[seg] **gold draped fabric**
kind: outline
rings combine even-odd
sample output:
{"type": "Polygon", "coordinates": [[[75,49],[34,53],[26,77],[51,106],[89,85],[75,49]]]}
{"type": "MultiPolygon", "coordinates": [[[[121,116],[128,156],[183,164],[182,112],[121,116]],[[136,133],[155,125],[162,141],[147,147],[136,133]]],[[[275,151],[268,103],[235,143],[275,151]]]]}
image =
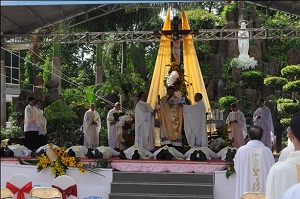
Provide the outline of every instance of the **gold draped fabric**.
{"type": "MultiPolygon", "coordinates": [[[[171,40],[164,36],[162,36],[157,57],[155,66],[152,79],[150,88],[147,101],[151,106],[151,107],[155,107],[155,105],[157,102],[157,97],[158,95],[163,96],[166,94],[166,89],[164,85],[164,77],[168,75],[169,67],[170,66],[165,66],[171,63],[171,40]]],[[[163,30],[171,30],[170,12],[169,8],[168,10],[165,23],[164,22],[163,30]]]]}
{"type": "MultiPolygon", "coordinates": [[[[206,109],[206,113],[210,111],[210,105],[207,94],[204,82],[200,68],[200,67],[196,53],[193,40],[192,39],[192,35],[189,35],[183,39],[183,53],[184,67],[186,78],[187,81],[192,83],[193,85],[188,87],[188,99],[192,102],[190,103],[195,104],[195,100],[194,99],[195,93],[200,92],[203,96],[203,101],[205,105],[206,109]]],[[[182,29],[185,30],[190,30],[190,27],[184,10],[182,7],[182,29]]]]}
{"type": "MultiPolygon", "coordinates": [[[[167,103],[166,102],[169,97],[169,95],[165,95],[167,96],[162,97],[160,101],[160,109],[158,112],[158,117],[160,121],[161,125],[161,128],[164,128],[164,131],[167,139],[172,141],[175,140],[181,139],[182,132],[183,118],[183,108],[178,105],[173,105],[171,106],[167,103]]],[[[173,96],[172,98],[174,99],[177,97],[173,96]]]]}

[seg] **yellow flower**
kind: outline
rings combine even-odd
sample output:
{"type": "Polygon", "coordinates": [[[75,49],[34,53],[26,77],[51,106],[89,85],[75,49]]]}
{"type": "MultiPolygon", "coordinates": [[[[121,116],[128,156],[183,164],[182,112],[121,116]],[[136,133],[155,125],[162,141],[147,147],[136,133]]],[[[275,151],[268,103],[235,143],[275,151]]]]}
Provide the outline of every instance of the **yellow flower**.
{"type": "Polygon", "coordinates": [[[81,162],[80,161],[77,165],[77,167],[83,167],[83,163],[81,162]]]}
{"type": "Polygon", "coordinates": [[[85,173],[85,169],[81,168],[79,168],[79,172],[80,172],[84,174],[85,173]]]}
{"type": "Polygon", "coordinates": [[[228,170],[231,170],[231,168],[232,167],[228,166],[228,170]]]}

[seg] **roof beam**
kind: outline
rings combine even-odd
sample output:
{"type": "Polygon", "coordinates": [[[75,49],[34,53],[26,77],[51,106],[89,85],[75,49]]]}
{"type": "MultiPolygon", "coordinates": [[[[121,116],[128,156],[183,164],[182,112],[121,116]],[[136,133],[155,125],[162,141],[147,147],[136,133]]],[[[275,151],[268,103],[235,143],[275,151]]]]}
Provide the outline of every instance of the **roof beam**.
{"type": "Polygon", "coordinates": [[[30,8],[27,6],[21,6],[21,7],[24,11],[29,13],[32,17],[33,19],[37,19],[39,23],[39,24],[43,24],[43,22],[47,22],[46,21],[42,19],[39,15],[30,8]]]}
{"type": "Polygon", "coordinates": [[[1,13],[1,23],[3,21],[5,23],[9,26],[10,26],[14,27],[12,28],[19,32],[23,30],[22,29],[21,26],[20,26],[3,15],[1,13]]]}

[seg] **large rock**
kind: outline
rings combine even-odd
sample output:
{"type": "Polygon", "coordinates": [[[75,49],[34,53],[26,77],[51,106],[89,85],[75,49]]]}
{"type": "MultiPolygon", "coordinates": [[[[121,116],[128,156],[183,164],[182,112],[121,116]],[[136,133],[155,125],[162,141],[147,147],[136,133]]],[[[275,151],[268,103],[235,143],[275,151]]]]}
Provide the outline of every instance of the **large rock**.
{"type": "Polygon", "coordinates": [[[81,105],[79,105],[72,108],[72,110],[76,113],[77,117],[78,115],[77,124],[82,124],[83,122],[84,115],[85,113],[88,109],[84,107],[86,106],[81,105]]]}
{"type": "Polygon", "coordinates": [[[211,78],[208,76],[203,76],[203,80],[206,88],[208,86],[211,78]]]}
{"type": "Polygon", "coordinates": [[[48,89],[58,88],[59,86],[59,82],[56,80],[51,79],[50,81],[49,79],[48,83],[47,81],[45,87],[48,89]]]}
{"type": "Polygon", "coordinates": [[[36,75],[34,76],[33,76],[31,80],[33,85],[35,86],[39,86],[43,85],[44,82],[42,77],[36,75]]]}
{"type": "Polygon", "coordinates": [[[214,94],[215,86],[215,81],[213,78],[212,81],[211,79],[207,88],[207,92],[208,98],[210,101],[213,101],[215,96],[214,94]]]}
{"type": "Polygon", "coordinates": [[[288,64],[291,65],[295,65],[300,64],[300,51],[297,50],[293,48],[294,49],[289,50],[287,54],[288,58],[288,64]]]}
{"type": "Polygon", "coordinates": [[[223,55],[217,54],[219,55],[214,55],[210,56],[208,62],[211,67],[212,65],[212,70],[214,78],[217,78],[221,76],[221,73],[222,67],[224,63],[223,55]]]}
{"type": "Polygon", "coordinates": [[[255,110],[257,102],[258,96],[258,92],[256,90],[252,89],[245,89],[244,92],[245,90],[245,95],[249,103],[250,109],[251,110],[255,110]]]}
{"type": "Polygon", "coordinates": [[[28,90],[23,90],[23,88],[20,92],[19,96],[19,100],[22,101],[28,101],[28,98],[32,96],[32,91],[28,90]]]}
{"type": "Polygon", "coordinates": [[[238,41],[236,40],[230,40],[226,41],[228,42],[228,50],[227,48],[228,52],[227,53],[228,57],[238,57],[239,53],[238,46],[238,41]]]}
{"type": "Polygon", "coordinates": [[[277,76],[279,71],[279,60],[277,58],[273,58],[270,62],[268,66],[269,67],[264,67],[264,69],[267,73],[269,75],[273,76],[277,76]]]}
{"type": "Polygon", "coordinates": [[[244,95],[244,90],[240,85],[236,85],[234,88],[234,93],[235,97],[240,98],[242,98],[244,95]]]}
{"type": "Polygon", "coordinates": [[[225,90],[226,84],[223,79],[219,79],[218,82],[218,98],[220,98],[226,95],[226,88],[225,90]]]}
{"type": "Polygon", "coordinates": [[[63,100],[63,97],[56,93],[51,93],[53,94],[47,94],[45,98],[45,106],[49,106],[50,105],[54,102],[58,100],[63,100]]]}
{"type": "Polygon", "coordinates": [[[233,80],[235,83],[239,83],[241,80],[242,75],[242,71],[241,68],[239,68],[233,67],[232,70],[232,74],[233,80]]]}
{"type": "Polygon", "coordinates": [[[24,112],[25,108],[27,104],[25,104],[25,101],[20,101],[19,97],[12,97],[13,112],[24,112]]]}
{"type": "Polygon", "coordinates": [[[250,57],[254,57],[257,62],[256,70],[260,70],[262,67],[262,48],[259,40],[252,40],[252,42],[250,42],[249,51],[249,55],[250,57]]]}

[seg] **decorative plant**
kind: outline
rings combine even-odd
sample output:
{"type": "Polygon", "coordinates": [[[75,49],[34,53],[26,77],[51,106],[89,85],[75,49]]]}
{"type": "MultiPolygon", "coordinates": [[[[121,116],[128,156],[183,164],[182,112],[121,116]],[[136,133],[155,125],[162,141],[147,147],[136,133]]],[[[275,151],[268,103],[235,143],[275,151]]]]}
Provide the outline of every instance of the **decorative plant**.
{"type": "Polygon", "coordinates": [[[287,84],[288,82],[289,81],[285,78],[281,77],[277,77],[273,76],[274,77],[268,77],[264,79],[264,84],[267,86],[269,86],[277,90],[282,90],[283,85],[287,84]]]}
{"type": "Polygon", "coordinates": [[[54,135],[54,141],[53,139],[54,144],[58,145],[59,146],[63,146],[64,143],[70,140],[73,135],[72,134],[80,125],[76,124],[77,115],[75,113],[67,104],[60,100],[58,100],[49,106],[45,108],[45,116],[47,120],[47,126],[48,132],[55,132],[54,135]]]}
{"type": "Polygon", "coordinates": [[[300,65],[291,65],[287,66],[281,70],[281,72],[282,76],[288,78],[290,80],[295,80],[300,79],[300,65]]]}
{"type": "Polygon", "coordinates": [[[219,98],[218,103],[221,109],[226,110],[230,110],[230,104],[236,102],[237,100],[237,98],[233,96],[227,96],[219,98]]]}
{"type": "Polygon", "coordinates": [[[300,111],[300,103],[298,102],[293,101],[292,99],[287,99],[281,98],[277,100],[277,106],[279,117],[281,118],[280,121],[281,125],[282,125],[285,127],[287,127],[289,123],[290,119],[292,115],[293,114],[299,111],[300,111]]]}
{"type": "Polygon", "coordinates": [[[248,88],[258,90],[260,90],[262,86],[263,80],[263,73],[259,71],[244,71],[246,72],[242,72],[242,85],[244,88],[248,88]]]}

